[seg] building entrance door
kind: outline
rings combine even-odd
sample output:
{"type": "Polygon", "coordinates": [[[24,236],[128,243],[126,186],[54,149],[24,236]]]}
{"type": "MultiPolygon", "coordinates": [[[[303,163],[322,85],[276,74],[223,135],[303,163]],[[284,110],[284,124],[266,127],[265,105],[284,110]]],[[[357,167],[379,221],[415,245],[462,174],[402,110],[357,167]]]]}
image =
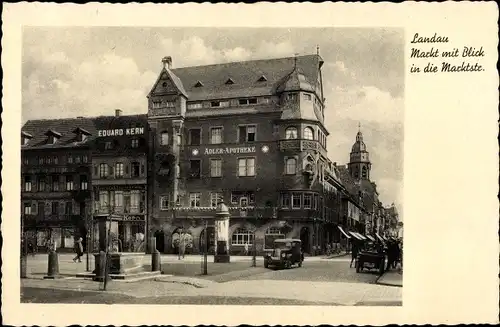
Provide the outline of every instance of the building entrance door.
{"type": "Polygon", "coordinates": [[[156,248],[160,253],[164,253],[165,251],[165,236],[163,231],[159,230],[157,231],[156,231],[154,235],[156,240],[156,248]]]}
{"type": "Polygon", "coordinates": [[[311,254],[310,237],[310,231],[309,227],[302,227],[300,233],[300,239],[302,243],[302,252],[306,253],[311,254]]]}

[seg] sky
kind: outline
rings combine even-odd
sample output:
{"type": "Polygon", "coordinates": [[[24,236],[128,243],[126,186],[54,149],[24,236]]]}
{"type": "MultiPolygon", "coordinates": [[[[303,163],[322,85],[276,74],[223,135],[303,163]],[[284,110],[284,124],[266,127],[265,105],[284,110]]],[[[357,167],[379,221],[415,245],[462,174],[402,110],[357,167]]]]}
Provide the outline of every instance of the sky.
{"type": "Polygon", "coordinates": [[[124,114],[147,113],[146,96],[155,82],[162,67],[161,60],[164,56],[172,56],[174,67],[221,63],[225,62],[315,54],[317,46],[324,61],[323,72],[324,93],[326,98],[325,123],[330,133],[328,140],[328,151],[330,159],[338,164],[348,163],[350,150],[360,125],[372,164],[371,179],[377,184],[380,200],[387,206],[395,202],[402,217],[403,191],[404,47],[404,31],[400,29],[374,28],[211,28],[70,27],[25,27],[23,31],[22,86],[22,120],[81,116],[112,115],[116,107],[122,109],[124,114]]]}

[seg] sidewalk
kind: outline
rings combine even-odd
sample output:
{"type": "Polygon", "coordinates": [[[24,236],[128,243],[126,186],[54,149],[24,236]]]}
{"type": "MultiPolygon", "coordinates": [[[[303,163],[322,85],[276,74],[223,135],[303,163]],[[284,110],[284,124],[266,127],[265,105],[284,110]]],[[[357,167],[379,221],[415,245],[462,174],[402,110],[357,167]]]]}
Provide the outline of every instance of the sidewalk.
{"type": "Polygon", "coordinates": [[[380,285],[402,287],[403,281],[403,274],[401,269],[393,269],[385,272],[382,276],[378,278],[376,283],[380,285]]]}

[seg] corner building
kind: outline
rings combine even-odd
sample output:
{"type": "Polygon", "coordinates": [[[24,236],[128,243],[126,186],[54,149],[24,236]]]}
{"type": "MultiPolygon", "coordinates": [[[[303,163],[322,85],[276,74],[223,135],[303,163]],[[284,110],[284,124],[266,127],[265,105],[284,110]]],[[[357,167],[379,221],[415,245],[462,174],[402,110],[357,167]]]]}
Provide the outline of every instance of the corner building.
{"type": "Polygon", "coordinates": [[[205,233],[209,234],[209,251],[213,252],[215,206],[222,199],[230,209],[229,245],[231,254],[243,253],[245,243],[255,247],[259,254],[270,248],[275,238],[293,237],[302,239],[305,253],[313,254],[317,246],[326,244],[339,214],[337,203],[329,201],[339,197],[329,195],[336,184],[332,165],[327,156],[326,143],[328,132],[324,126],[325,112],[321,70],[323,61],[319,54],[286,58],[239,62],[195,67],[173,68],[171,56],[163,58],[163,67],[148,96],[148,121],[150,128],[149,146],[151,153],[149,193],[150,235],[155,236],[157,249],[164,253],[174,253],[178,250],[177,240],[181,231],[188,234],[186,246],[187,253],[203,252],[205,233]]]}

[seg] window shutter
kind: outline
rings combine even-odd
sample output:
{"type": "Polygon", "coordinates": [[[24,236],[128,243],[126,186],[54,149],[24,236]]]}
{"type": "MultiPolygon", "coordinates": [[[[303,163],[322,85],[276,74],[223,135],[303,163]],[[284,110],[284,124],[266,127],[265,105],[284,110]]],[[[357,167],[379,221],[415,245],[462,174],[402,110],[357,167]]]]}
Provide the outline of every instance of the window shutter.
{"type": "Polygon", "coordinates": [[[124,166],[124,174],[129,174],[129,165],[125,163],[124,166]]]}
{"type": "Polygon", "coordinates": [[[145,170],[145,165],[143,164],[141,164],[141,174],[144,174],[145,170]]]}
{"type": "Polygon", "coordinates": [[[112,165],[108,165],[109,175],[112,176],[114,175],[114,169],[112,165]]]}
{"type": "Polygon", "coordinates": [[[94,167],[94,175],[97,176],[98,176],[98,167],[96,164],[94,167]]]}

